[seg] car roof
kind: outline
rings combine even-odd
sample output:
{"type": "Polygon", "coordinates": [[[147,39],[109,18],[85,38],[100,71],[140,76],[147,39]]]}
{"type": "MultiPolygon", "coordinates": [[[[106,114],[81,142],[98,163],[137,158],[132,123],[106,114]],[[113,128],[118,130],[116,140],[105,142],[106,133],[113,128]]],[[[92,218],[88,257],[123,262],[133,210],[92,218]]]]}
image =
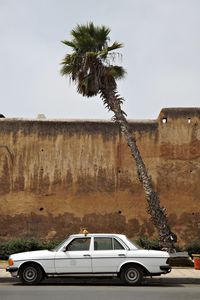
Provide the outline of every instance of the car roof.
{"type": "Polygon", "coordinates": [[[69,236],[72,237],[112,237],[110,236],[114,237],[113,236],[121,238],[126,236],[122,234],[108,233],[89,233],[87,234],[73,234],[69,236]]]}

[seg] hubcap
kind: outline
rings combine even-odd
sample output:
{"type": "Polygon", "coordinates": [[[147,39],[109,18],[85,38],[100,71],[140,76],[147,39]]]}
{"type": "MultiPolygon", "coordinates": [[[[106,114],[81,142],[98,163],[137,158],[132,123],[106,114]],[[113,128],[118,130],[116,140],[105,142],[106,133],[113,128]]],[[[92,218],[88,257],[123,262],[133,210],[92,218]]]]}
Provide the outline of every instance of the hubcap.
{"type": "Polygon", "coordinates": [[[139,277],[138,272],[138,271],[134,269],[131,269],[127,271],[126,276],[126,277],[129,282],[133,282],[138,280],[139,277]]]}
{"type": "Polygon", "coordinates": [[[36,279],[37,274],[35,269],[31,267],[24,270],[24,278],[25,280],[30,282],[33,281],[34,281],[35,277],[36,279]]]}

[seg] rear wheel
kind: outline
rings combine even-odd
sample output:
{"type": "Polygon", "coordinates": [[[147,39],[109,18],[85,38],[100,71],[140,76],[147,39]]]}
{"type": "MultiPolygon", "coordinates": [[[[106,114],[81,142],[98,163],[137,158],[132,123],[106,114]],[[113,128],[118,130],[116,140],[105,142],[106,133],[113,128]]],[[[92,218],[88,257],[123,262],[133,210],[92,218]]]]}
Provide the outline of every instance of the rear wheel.
{"type": "Polygon", "coordinates": [[[143,278],[143,272],[140,266],[135,265],[131,265],[123,268],[120,275],[122,282],[127,285],[136,285],[140,284],[143,278]]]}
{"type": "Polygon", "coordinates": [[[20,280],[25,284],[28,285],[32,285],[40,283],[43,278],[43,272],[40,266],[36,264],[31,264],[23,266],[19,273],[20,280]]]}

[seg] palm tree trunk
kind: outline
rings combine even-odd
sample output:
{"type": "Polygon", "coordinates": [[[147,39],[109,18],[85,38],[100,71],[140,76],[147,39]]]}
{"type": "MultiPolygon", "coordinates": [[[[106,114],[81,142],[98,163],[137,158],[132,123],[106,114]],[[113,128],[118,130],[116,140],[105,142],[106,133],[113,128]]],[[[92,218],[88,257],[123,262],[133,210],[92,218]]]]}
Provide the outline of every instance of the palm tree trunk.
{"type": "Polygon", "coordinates": [[[147,211],[151,216],[153,223],[158,231],[160,243],[161,248],[165,248],[170,252],[175,250],[174,244],[176,241],[176,235],[172,232],[168,223],[166,212],[165,208],[160,206],[160,201],[158,196],[154,190],[152,182],[147,172],[147,170],[136,143],[136,141],[131,132],[130,127],[127,121],[124,113],[121,108],[121,103],[123,99],[118,96],[116,92],[107,88],[102,88],[100,93],[103,101],[109,110],[112,110],[114,113],[116,122],[118,123],[127,141],[128,146],[130,147],[131,153],[134,159],[135,159],[138,176],[139,179],[143,185],[148,205],[147,211]]]}

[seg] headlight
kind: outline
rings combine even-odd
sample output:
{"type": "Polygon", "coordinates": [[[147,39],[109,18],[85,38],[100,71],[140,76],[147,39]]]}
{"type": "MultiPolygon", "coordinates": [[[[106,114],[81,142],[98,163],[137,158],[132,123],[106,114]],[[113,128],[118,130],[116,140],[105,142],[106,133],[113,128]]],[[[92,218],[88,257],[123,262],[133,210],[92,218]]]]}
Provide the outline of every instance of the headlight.
{"type": "Polygon", "coordinates": [[[9,258],[8,262],[9,266],[12,266],[14,263],[13,259],[11,258],[9,258]]]}

